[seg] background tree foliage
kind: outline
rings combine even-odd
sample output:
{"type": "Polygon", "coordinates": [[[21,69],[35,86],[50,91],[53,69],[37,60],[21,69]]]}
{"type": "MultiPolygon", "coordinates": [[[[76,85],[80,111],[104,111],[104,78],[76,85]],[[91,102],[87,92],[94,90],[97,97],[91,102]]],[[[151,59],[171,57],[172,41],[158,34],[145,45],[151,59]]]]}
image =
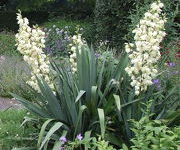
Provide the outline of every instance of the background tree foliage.
{"type": "Polygon", "coordinates": [[[24,11],[29,11],[36,10],[43,6],[43,5],[54,1],[55,0],[2,0],[1,4],[0,2],[1,7],[3,4],[6,8],[8,10],[20,9],[24,11]]]}

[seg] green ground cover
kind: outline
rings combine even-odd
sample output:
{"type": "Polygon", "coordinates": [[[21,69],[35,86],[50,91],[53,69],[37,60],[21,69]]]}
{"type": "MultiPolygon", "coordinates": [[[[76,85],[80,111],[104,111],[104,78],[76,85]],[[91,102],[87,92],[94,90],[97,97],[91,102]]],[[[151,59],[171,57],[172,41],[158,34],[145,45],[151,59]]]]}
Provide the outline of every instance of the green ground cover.
{"type": "Polygon", "coordinates": [[[26,110],[22,110],[8,109],[10,110],[0,111],[0,150],[10,150],[13,148],[18,147],[29,146],[33,146],[34,144],[34,139],[36,139],[36,135],[33,134],[38,131],[37,130],[37,129],[33,127],[33,125],[32,123],[21,126],[21,125],[25,118],[23,117],[27,116],[31,116],[32,115],[28,115],[26,110]]]}

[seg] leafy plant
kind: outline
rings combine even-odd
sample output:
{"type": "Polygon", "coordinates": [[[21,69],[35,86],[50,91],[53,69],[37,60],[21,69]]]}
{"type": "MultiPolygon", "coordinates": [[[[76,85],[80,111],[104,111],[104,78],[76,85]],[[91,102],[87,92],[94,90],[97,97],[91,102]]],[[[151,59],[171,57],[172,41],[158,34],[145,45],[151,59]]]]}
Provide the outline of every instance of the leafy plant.
{"type": "Polygon", "coordinates": [[[73,142],[69,141],[63,146],[62,145],[61,149],[65,148],[63,149],[73,150],[79,148],[77,149],[82,149],[83,147],[84,146],[86,150],[115,150],[109,143],[109,142],[102,139],[101,138],[100,136],[98,139],[95,137],[90,137],[86,136],[88,135],[86,132],[84,139],[82,136],[82,139],[78,139],[78,138],[74,141],[73,142]]]}
{"type": "Polygon", "coordinates": [[[138,121],[133,121],[133,126],[132,130],[134,134],[134,138],[131,140],[133,144],[131,147],[132,150],[140,150],[144,149],[151,150],[162,150],[169,149],[176,150],[180,148],[179,146],[180,140],[179,138],[180,134],[180,129],[179,127],[171,129],[169,128],[166,125],[165,126],[161,120],[154,120],[154,121],[150,119],[151,116],[148,111],[145,111],[145,116],[143,117],[138,121]]]}

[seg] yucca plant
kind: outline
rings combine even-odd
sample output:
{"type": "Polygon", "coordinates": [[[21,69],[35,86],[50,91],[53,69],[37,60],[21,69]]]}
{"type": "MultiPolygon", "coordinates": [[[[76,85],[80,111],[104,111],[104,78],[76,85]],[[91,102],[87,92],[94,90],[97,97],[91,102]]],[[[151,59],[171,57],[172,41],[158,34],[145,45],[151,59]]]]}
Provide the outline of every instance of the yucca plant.
{"type": "Polygon", "coordinates": [[[81,50],[80,54],[77,50],[77,72],[73,73],[66,67],[61,66],[59,67],[56,63],[52,63],[52,68],[56,71],[55,86],[56,88],[54,93],[45,81],[37,78],[39,86],[41,92],[36,95],[37,99],[32,103],[25,99],[14,94],[11,94],[19,101],[28,109],[40,117],[47,119],[42,128],[39,139],[38,145],[38,149],[42,149],[43,147],[47,147],[47,144],[50,139],[56,140],[66,131],[66,135],[70,140],[74,140],[77,134],[82,133],[82,134],[88,131],[92,131],[91,133],[92,135],[101,134],[102,126],[100,130],[99,120],[105,120],[101,119],[101,115],[107,114],[113,110],[113,94],[117,89],[117,85],[118,81],[124,73],[124,69],[127,63],[127,56],[123,55],[120,60],[121,60],[117,66],[113,66],[113,63],[108,63],[104,57],[103,63],[100,69],[98,70],[99,67],[95,56],[92,48],[84,46],[81,50]],[[109,72],[109,76],[104,79],[104,78],[108,70],[109,72]],[[41,138],[44,136],[46,129],[49,130],[44,138],[41,138]],[[100,114],[98,111],[99,108],[104,109],[100,114]]]}

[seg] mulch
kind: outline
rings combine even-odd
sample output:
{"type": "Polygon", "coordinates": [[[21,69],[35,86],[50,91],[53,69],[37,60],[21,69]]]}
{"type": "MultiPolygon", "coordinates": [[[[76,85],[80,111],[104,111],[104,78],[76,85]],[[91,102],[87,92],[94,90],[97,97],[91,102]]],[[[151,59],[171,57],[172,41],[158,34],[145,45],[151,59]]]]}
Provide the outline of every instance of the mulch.
{"type": "Polygon", "coordinates": [[[17,109],[22,109],[23,107],[21,104],[14,99],[4,98],[0,97],[0,110],[4,110],[12,108],[17,109]]]}

